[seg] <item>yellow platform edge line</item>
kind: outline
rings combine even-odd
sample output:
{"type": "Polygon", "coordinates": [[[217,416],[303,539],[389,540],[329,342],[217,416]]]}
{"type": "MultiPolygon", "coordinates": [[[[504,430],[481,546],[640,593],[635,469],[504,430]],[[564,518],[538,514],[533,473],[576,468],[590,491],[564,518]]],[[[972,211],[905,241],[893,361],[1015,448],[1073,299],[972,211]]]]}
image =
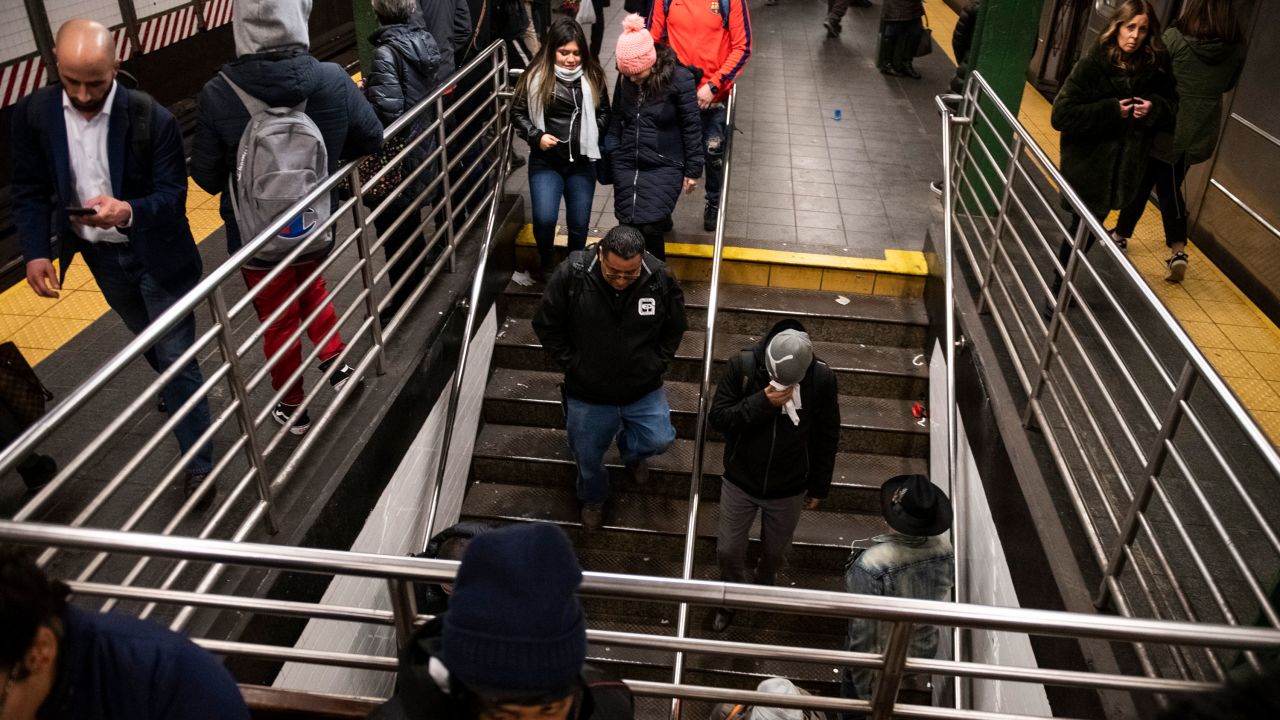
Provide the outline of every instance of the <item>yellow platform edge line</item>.
{"type": "MultiPolygon", "coordinates": [[[[912,276],[924,276],[928,274],[928,266],[923,252],[886,249],[883,259],[850,257],[745,247],[725,246],[723,250],[722,260],[766,264],[894,274],[912,276]]],[[[712,258],[713,246],[704,244],[668,242],[666,246],[667,256],[675,258],[708,259],[712,258]]],[[[516,244],[522,247],[534,247],[535,243],[531,224],[526,224],[517,235],[516,244]]],[[[555,240],[556,247],[567,246],[567,236],[558,233],[555,240]]]]}

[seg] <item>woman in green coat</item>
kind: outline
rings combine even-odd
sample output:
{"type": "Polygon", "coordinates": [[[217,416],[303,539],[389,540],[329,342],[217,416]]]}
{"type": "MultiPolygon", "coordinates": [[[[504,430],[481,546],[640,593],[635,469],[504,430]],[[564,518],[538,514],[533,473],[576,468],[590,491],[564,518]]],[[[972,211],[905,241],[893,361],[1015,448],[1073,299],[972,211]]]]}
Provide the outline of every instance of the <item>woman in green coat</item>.
{"type": "MultiPolygon", "coordinates": [[[[1061,171],[1091,214],[1100,221],[1113,209],[1124,208],[1138,193],[1156,132],[1173,130],[1178,97],[1154,11],[1148,0],[1124,0],[1097,42],[1076,64],[1054,101],[1051,118],[1052,126],[1060,132],[1061,171]]],[[[1059,254],[1064,266],[1070,254],[1070,241],[1064,241],[1059,254]]],[[[1073,212],[1072,236],[1081,221],[1073,212]]],[[[1113,235],[1122,250],[1126,245],[1113,235]]]]}
{"type": "Polygon", "coordinates": [[[1230,0],[1190,0],[1180,19],[1164,33],[1163,40],[1171,57],[1173,74],[1177,82],[1179,104],[1176,125],[1171,142],[1158,142],[1151,155],[1138,195],[1122,210],[1114,232],[1119,238],[1129,238],[1142,215],[1153,187],[1156,191],[1163,222],[1166,244],[1172,253],[1166,261],[1165,280],[1181,283],[1187,268],[1187,213],[1182,187],[1187,167],[1211,158],[1219,136],[1223,94],[1235,87],[1244,63],[1245,45],[1230,0]]]}

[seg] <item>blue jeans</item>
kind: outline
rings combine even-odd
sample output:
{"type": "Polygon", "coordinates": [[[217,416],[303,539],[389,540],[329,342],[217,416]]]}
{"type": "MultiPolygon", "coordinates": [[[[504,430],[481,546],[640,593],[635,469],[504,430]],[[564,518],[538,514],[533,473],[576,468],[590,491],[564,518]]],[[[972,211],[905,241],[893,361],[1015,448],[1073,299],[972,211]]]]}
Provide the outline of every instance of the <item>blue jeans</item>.
{"type": "MultiPolygon", "coordinates": [[[[144,267],[127,243],[97,243],[84,250],[85,259],[108,304],[123,320],[127,328],[136,335],[144,331],[151,322],[180,299],[162,287],[144,267]]],[[[195,319],[189,314],[161,338],[145,354],[148,363],[158,372],[162,372],[195,342],[195,319]]],[[[194,359],[162,389],[161,395],[170,412],[177,411],[204,383],[198,363],[194,359]]],[[[203,397],[173,429],[184,455],[211,425],[208,399],[203,397]]],[[[213,467],[213,447],[207,442],[189,461],[187,469],[191,474],[208,474],[213,467]]]]}
{"type": "Polygon", "coordinates": [[[724,152],[726,136],[727,108],[722,104],[716,104],[701,112],[701,117],[705,150],[705,166],[706,204],[711,207],[719,207],[723,182],[724,152]]]}
{"type": "Polygon", "coordinates": [[[565,201],[569,251],[579,250],[585,247],[596,182],[594,164],[588,161],[576,163],[571,172],[563,172],[554,168],[534,152],[529,162],[529,179],[533,230],[539,253],[545,263],[549,261],[553,251],[555,231],[561,199],[565,201]]]}
{"type": "Polygon", "coordinates": [[[605,453],[616,437],[623,464],[631,464],[666,451],[675,440],[675,431],[670,419],[670,410],[664,388],[658,388],[635,402],[624,406],[592,404],[566,396],[566,423],[569,446],[577,465],[577,497],[583,504],[603,504],[609,496],[609,475],[603,461],[605,453]]]}

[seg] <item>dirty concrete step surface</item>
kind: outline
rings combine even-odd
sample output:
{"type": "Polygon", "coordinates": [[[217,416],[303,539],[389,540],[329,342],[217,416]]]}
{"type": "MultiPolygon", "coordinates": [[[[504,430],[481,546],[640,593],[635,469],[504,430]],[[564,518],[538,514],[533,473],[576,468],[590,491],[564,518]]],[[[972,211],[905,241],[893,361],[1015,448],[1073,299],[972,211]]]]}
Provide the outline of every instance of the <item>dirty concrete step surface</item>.
{"type": "MultiPolygon", "coordinates": [[[[913,401],[888,398],[841,395],[839,399],[842,426],[839,449],[847,451],[861,451],[923,455],[927,453],[927,427],[912,415],[913,401]]],[[[560,385],[563,376],[555,372],[499,368],[494,370],[485,391],[484,417],[487,423],[564,428],[564,416],[560,400],[560,385]]],[[[694,438],[699,387],[696,383],[670,381],[665,386],[678,438],[694,438]]],[[[709,426],[711,440],[722,441],[724,436],[709,426]]],[[[710,391],[714,398],[714,383],[710,391]]]]}
{"type": "MultiPolygon", "coordinates": [[[[836,374],[840,394],[917,399],[927,392],[927,363],[919,350],[875,345],[814,341],[814,354],[829,365],[836,374]]],[[[551,357],[544,351],[533,329],[531,320],[526,318],[509,318],[500,326],[494,352],[494,367],[543,371],[559,371],[551,357]]],[[[666,377],[667,381],[699,381],[701,377],[705,334],[695,329],[686,330],[666,377]]],[[[725,362],[741,350],[756,344],[762,335],[736,335],[718,331],[714,348],[713,379],[719,377],[725,362]]]]}
{"type": "MultiPolygon", "coordinates": [[[[762,335],[780,319],[791,318],[800,321],[815,341],[851,343],[920,349],[924,346],[928,319],[922,300],[814,291],[809,291],[722,284],[718,298],[717,328],[731,334],[762,335]],[[839,298],[843,298],[849,302],[843,305],[839,298]]],[[[540,284],[525,288],[511,283],[504,296],[509,317],[532,318],[536,312],[544,286],[540,284]]],[[[703,329],[710,288],[708,283],[682,283],[690,329],[703,329]]]]}
{"type": "MultiPolygon", "coordinates": [[[[478,435],[473,453],[471,480],[477,483],[491,482],[551,487],[573,487],[576,479],[576,468],[567,445],[566,433],[562,429],[486,424],[478,435]]],[[[855,512],[879,512],[879,487],[893,476],[926,472],[928,462],[923,458],[883,454],[840,451],[836,455],[831,492],[826,505],[828,509],[855,512]]],[[[695,441],[678,437],[666,453],[649,459],[650,481],[643,486],[636,486],[622,465],[615,446],[605,454],[605,463],[611,474],[611,487],[614,494],[654,494],[680,498],[687,497],[695,441]]],[[[723,469],[723,443],[707,442],[704,458],[704,482],[701,489],[704,498],[718,501],[723,469]]]]}

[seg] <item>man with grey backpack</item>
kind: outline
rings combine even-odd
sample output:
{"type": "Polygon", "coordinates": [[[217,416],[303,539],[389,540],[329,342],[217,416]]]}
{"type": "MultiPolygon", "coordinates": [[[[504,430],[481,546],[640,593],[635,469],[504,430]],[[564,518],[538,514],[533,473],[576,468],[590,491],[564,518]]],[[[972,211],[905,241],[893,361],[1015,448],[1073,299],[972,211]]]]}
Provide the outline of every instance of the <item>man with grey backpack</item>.
{"type": "Polygon", "coordinates": [[[263,335],[274,390],[286,390],[271,416],[297,436],[310,428],[301,380],[293,378],[303,361],[300,341],[289,342],[305,319],[318,312],[305,331],[318,350],[319,370],[336,392],[353,379],[354,369],[338,360],[345,347],[319,265],[333,248],[333,230],[316,231],[330,215],[334,197],[324,197],[285,224],[280,221],[281,213],[319,186],[342,162],[377,151],[382,144],[382,124],[341,65],[320,62],[309,54],[308,20],[312,0],[241,0],[235,4],[233,27],[237,58],[206,83],[199,96],[198,122],[190,164],[191,177],[209,193],[221,193],[220,209],[231,254],[270,228],[277,232],[243,265],[242,272],[251,291],[282,263],[288,266],[258,290],[253,302],[261,321],[284,308],[263,335]]]}

